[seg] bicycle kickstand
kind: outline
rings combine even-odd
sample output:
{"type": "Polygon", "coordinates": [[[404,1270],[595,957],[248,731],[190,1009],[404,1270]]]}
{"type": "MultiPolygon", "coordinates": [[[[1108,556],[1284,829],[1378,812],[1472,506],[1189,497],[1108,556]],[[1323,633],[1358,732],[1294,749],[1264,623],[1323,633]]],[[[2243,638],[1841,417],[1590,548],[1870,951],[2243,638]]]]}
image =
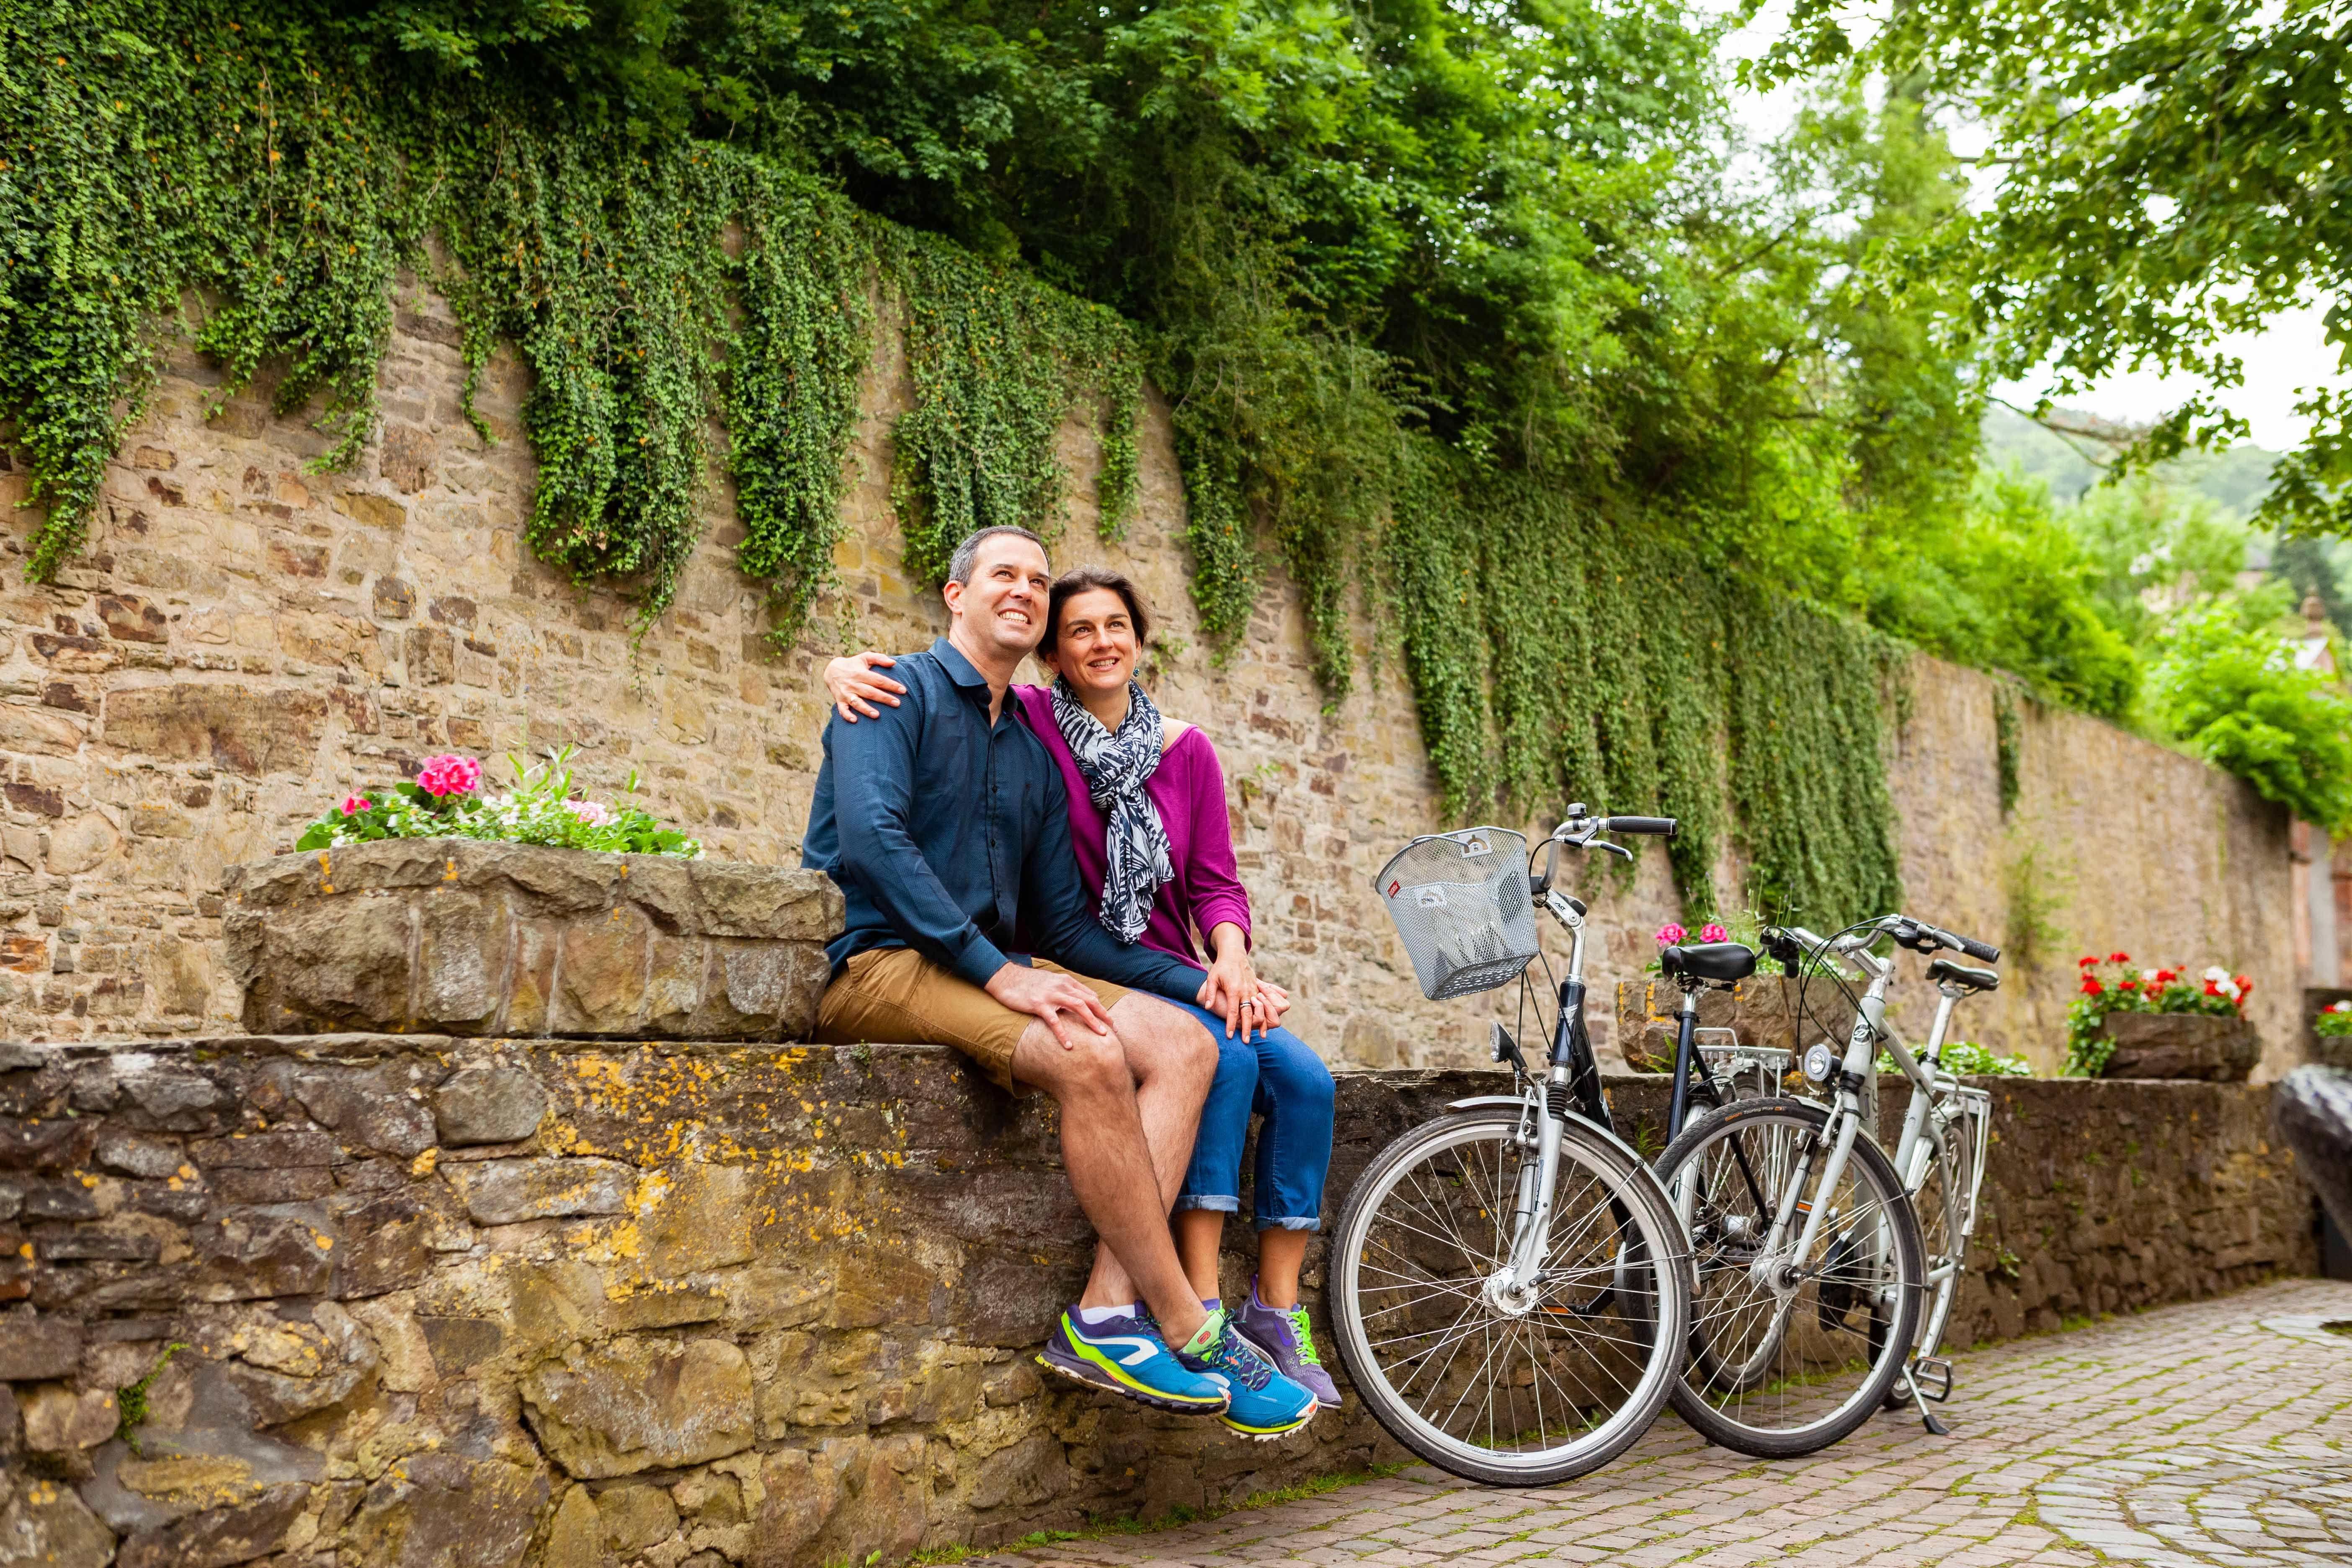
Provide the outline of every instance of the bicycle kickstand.
{"type": "MultiPolygon", "coordinates": [[[[1952,1435],[1950,1429],[1934,1414],[1927,1409],[1921,1385],[1921,1367],[1927,1363],[1923,1358],[1915,1362],[1906,1380],[1909,1394],[1926,1431],[1932,1436],[1946,1436],[1952,1435]]],[[[1950,1381],[1948,1363],[1932,1363],[1942,1367],[1944,1379],[1945,1397],[1948,1398],[1950,1381]]]]}

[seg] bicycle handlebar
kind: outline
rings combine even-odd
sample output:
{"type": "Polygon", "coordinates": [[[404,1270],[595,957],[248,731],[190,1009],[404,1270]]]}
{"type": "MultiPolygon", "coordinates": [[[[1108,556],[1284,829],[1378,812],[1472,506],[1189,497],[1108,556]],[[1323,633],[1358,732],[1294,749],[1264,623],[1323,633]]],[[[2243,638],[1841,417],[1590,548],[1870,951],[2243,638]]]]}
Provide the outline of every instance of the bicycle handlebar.
{"type": "Polygon", "coordinates": [[[1891,915],[1832,939],[1825,939],[1800,927],[1773,928],[1763,943],[1767,955],[1788,964],[1802,954],[1850,953],[1866,947],[1885,935],[1899,944],[1927,953],[1946,947],[1986,963],[1998,963],[2000,949],[1903,915],[1891,915]]]}
{"type": "Polygon", "coordinates": [[[1677,836],[1678,819],[1661,817],[1629,816],[1610,816],[1600,819],[1603,831],[1633,835],[1657,836],[1671,839],[1677,836]]]}

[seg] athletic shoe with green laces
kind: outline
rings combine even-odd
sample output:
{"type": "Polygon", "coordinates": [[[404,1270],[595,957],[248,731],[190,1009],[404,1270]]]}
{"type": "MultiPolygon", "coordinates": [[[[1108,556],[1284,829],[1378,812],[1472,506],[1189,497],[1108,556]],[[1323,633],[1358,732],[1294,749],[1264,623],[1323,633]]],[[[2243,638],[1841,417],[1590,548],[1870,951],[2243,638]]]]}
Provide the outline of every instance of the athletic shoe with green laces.
{"type": "Polygon", "coordinates": [[[1179,1361],[1229,1391],[1230,1404],[1220,1418],[1231,1430],[1261,1441],[1279,1436],[1306,1425],[1319,1408],[1315,1394],[1282,1373],[1239,1332],[1223,1310],[1218,1310],[1191,1342],[1174,1351],[1179,1361]]]}
{"type": "Polygon", "coordinates": [[[1339,1409],[1342,1403],[1334,1380],[1320,1360],[1306,1308],[1276,1309],[1265,1305],[1260,1299],[1254,1280],[1251,1294],[1234,1322],[1239,1331],[1271,1360],[1279,1373],[1309,1390],[1322,1408],[1339,1409]]]}
{"type": "Polygon", "coordinates": [[[1225,1386],[1180,1360],[1171,1350],[1148,1312],[1122,1315],[1088,1326],[1072,1310],[1060,1315],[1043,1352],[1036,1357],[1039,1363],[1075,1381],[1157,1408],[1181,1413],[1223,1414],[1230,1400],[1225,1386]]]}

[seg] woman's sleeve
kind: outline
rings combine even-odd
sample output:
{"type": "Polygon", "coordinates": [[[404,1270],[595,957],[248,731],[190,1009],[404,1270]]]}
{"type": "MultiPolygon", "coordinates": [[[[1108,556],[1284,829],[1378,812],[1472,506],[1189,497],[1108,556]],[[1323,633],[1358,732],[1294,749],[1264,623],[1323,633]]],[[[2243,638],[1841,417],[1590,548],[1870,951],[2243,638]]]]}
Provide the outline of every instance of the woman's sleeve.
{"type": "Polygon", "coordinates": [[[1188,865],[1182,880],[1192,894],[1191,919],[1204,943],[1217,924],[1230,922],[1239,927],[1247,942],[1252,934],[1248,897],[1238,878],[1222,769],[1213,745],[1196,729],[1198,742],[1191,783],[1192,832],[1188,865]]]}

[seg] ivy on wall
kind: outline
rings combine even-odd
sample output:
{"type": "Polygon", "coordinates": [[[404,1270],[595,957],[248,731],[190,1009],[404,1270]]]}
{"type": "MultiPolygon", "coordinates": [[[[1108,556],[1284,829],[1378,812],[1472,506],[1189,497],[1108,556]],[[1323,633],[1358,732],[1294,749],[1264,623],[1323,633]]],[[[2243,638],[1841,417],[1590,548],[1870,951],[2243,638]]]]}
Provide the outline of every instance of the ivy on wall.
{"type": "Polygon", "coordinates": [[[1265,574],[1256,540],[1266,528],[1301,589],[1317,674],[1336,702],[1351,679],[1350,584],[1393,617],[1432,757],[1457,813],[1587,801],[1682,818],[1673,868],[1688,901],[1713,909],[1712,868],[1727,846],[1744,860],[1748,900],[1813,921],[1883,910],[1896,895],[1878,716],[1895,644],[1723,572],[1580,490],[1400,426],[1377,353],[1301,328],[1272,288],[1231,289],[1227,271],[1265,266],[1202,234],[1198,326],[1144,342],[1113,312],[856,207],[830,185],[754,151],[696,137],[625,138],[521,93],[452,74],[427,88],[362,68],[325,34],[244,20],[222,0],[0,0],[0,416],[13,420],[42,517],[27,567],[46,579],[76,550],[176,314],[187,309],[228,398],[280,362],[273,401],[322,430],[321,468],[353,464],[375,425],[375,380],[404,268],[437,286],[459,319],[469,396],[498,346],[511,342],[531,374],[520,424],[540,467],[526,531],[533,552],[580,583],[610,583],[634,597],[643,628],[667,609],[696,546],[716,414],[742,528],[739,564],[772,594],[776,634],[794,637],[829,576],[841,530],[842,473],[880,300],[903,321],[914,402],[896,426],[894,486],[910,574],[936,582],[957,539],[994,521],[1051,529],[1064,497],[1056,436],[1073,409],[1096,419],[1100,529],[1115,537],[1133,506],[1144,369],[1185,391],[1174,410],[1202,633],[1223,646],[1246,630],[1265,574]]]}
{"type": "Polygon", "coordinates": [[[0,0],[0,408],[29,458],[29,500],[44,509],[26,567],[44,581],[79,546],[123,433],[142,412],[171,322],[192,305],[197,346],[219,363],[223,403],[279,360],[272,403],[282,415],[306,411],[330,440],[319,468],[352,467],[374,429],[376,370],[390,337],[395,281],[404,267],[432,278],[459,317],[470,396],[497,345],[511,342],[532,375],[521,421],[540,469],[526,532],[534,553],[579,583],[609,582],[634,598],[642,629],[667,609],[698,541],[710,414],[722,416],[743,531],[739,564],[775,595],[774,634],[790,640],[831,571],[846,452],[879,289],[907,313],[915,403],[899,427],[898,495],[908,517],[909,569],[935,578],[955,537],[980,520],[1051,528],[1061,499],[1054,437],[1074,407],[1101,416],[1101,526],[1116,533],[1133,503],[1142,362],[1131,330],[1115,314],[860,212],[825,184],[751,151],[687,137],[648,143],[461,77],[377,93],[371,73],[309,28],[275,28],[216,0],[0,0]]]}
{"type": "Polygon", "coordinates": [[[1649,531],[1595,516],[1570,491],[1517,475],[1486,473],[1420,439],[1387,545],[1389,574],[1402,611],[1403,646],[1431,756],[1455,813],[1475,816],[1494,806],[1537,812],[1574,798],[1599,809],[1675,816],[1683,826],[1668,852],[1676,882],[1693,913],[1716,913],[1723,900],[1711,877],[1724,848],[1736,847],[1744,884],[1727,894],[1773,916],[1839,923],[1896,907],[1900,888],[1882,745],[1882,714],[1901,679],[1904,646],[1701,561],[1649,531]]]}

